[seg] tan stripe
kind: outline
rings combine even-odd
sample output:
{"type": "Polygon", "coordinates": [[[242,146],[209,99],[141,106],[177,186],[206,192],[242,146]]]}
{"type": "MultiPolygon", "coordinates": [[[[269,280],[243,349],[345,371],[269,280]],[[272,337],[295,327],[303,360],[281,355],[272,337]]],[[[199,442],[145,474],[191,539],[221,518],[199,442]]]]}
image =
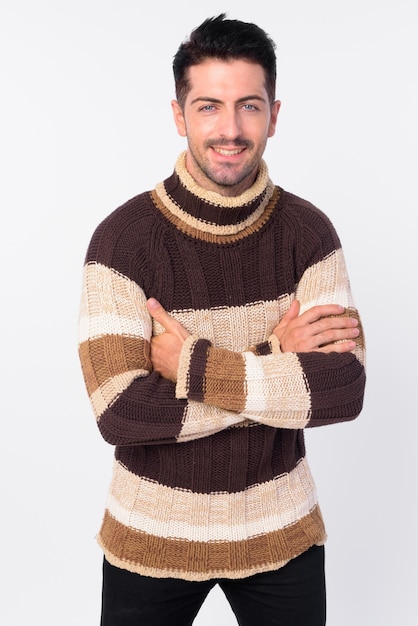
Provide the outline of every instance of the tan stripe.
{"type": "Polygon", "coordinates": [[[366,347],[365,342],[365,338],[362,323],[360,318],[359,313],[356,309],[350,307],[345,309],[345,312],[341,315],[351,317],[357,319],[358,323],[359,334],[357,338],[355,339],[356,345],[355,353],[357,357],[362,364],[365,364],[365,351],[366,347]]]}
{"type": "Polygon", "coordinates": [[[206,367],[205,378],[204,401],[205,403],[233,411],[239,412],[243,410],[245,406],[246,395],[245,376],[245,362],[242,354],[222,349],[209,349],[206,367]],[[227,371],[227,378],[224,376],[227,371]]]}
{"type": "Polygon", "coordinates": [[[96,339],[84,342],[79,347],[79,353],[88,393],[91,394],[111,379],[126,373],[129,377],[131,371],[151,372],[151,363],[149,355],[150,347],[149,342],[142,339],[113,335],[106,335],[96,339]]]}
{"type": "Polygon", "coordinates": [[[238,578],[281,566],[313,545],[325,543],[326,535],[320,510],[317,506],[311,513],[294,525],[244,541],[199,543],[153,536],[127,528],[119,523],[106,512],[98,540],[110,562],[120,567],[142,574],[160,577],[176,577],[192,580],[202,580],[214,577],[225,577],[238,578]]]}
{"type": "Polygon", "coordinates": [[[307,461],[303,458],[292,471],[265,483],[254,485],[241,492],[229,494],[225,492],[205,494],[165,486],[135,475],[115,460],[112,483],[110,487],[107,508],[112,517],[125,526],[154,535],[194,541],[229,541],[245,539],[291,525],[314,509],[317,503],[315,488],[307,461]]]}

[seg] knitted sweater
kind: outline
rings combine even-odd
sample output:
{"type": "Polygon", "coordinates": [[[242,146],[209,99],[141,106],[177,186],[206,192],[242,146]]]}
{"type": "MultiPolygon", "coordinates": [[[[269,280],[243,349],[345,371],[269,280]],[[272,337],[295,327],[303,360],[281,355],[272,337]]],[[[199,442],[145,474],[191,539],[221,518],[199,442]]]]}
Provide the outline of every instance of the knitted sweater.
{"type": "Polygon", "coordinates": [[[353,353],[284,353],[272,331],[295,297],[301,302],[302,311],[317,304],[341,303],[348,314],[356,314],[339,239],[329,219],[314,206],[272,184],[264,161],[254,185],[239,197],[224,197],[199,187],[186,171],[183,153],[178,159],[173,175],[150,191],[137,196],[109,215],[95,230],[86,257],[80,320],[79,351],[85,382],[102,437],[115,447],[114,471],[98,541],[108,561],[121,568],[153,577],[173,577],[196,581],[219,577],[240,578],[280,567],[315,544],[323,544],[326,534],[305,452],[304,428],[352,420],[361,412],[365,381],[363,332],[353,353]],[[146,298],[155,297],[191,334],[182,349],[177,384],[153,372],[150,357],[150,336],[164,331],[147,313],[146,298]]]}

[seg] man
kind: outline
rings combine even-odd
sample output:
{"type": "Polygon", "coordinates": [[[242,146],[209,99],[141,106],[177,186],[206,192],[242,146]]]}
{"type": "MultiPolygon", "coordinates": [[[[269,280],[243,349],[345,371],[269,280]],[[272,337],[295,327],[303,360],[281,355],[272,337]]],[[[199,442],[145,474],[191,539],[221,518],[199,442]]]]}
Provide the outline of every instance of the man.
{"type": "Polygon", "coordinates": [[[365,383],[363,334],[351,293],[340,243],[331,223],[316,207],[272,184],[262,157],[267,140],[274,135],[280,104],[275,98],[276,62],[273,42],[260,27],[220,16],[206,20],[178,50],[173,63],[177,100],[171,103],[178,132],[187,139],[187,150],[179,157],[173,174],[157,187],[130,200],[105,219],[94,234],[87,253],[80,323],[80,357],[86,384],[102,437],[116,447],[113,478],[98,541],[104,552],[102,626],[133,625],[191,625],[208,592],[219,583],[241,626],[268,624],[318,626],[325,624],[324,527],[305,453],[304,428],[352,420],[361,412],[365,383]]]}

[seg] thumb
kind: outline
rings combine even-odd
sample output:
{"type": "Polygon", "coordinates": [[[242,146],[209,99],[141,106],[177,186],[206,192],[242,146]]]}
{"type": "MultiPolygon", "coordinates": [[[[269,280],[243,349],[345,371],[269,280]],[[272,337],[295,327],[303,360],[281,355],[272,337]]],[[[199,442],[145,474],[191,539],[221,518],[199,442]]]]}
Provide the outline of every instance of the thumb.
{"type": "Polygon", "coordinates": [[[176,334],[183,339],[187,338],[189,334],[179,322],[170,316],[159,302],[159,301],[154,298],[149,298],[147,301],[147,307],[148,311],[155,321],[162,325],[167,332],[175,333],[176,334]]]}
{"type": "Polygon", "coordinates": [[[154,298],[147,299],[147,307],[148,311],[153,318],[163,326],[167,330],[170,325],[170,321],[174,321],[172,319],[159,302],[159,301],[154,298]]]}

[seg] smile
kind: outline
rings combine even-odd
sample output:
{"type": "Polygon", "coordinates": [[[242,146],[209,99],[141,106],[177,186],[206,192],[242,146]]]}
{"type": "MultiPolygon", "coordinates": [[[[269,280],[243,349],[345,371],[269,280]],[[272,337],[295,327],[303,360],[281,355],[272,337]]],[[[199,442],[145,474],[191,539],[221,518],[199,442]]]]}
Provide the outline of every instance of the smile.
{"type": "Polygon", "coordinates": [[[240,154],[245,148],[241,148],[230,150],[218,148],[214,148],[215,151],[219,154],[225,156],[232,156],[240,154]]]}

